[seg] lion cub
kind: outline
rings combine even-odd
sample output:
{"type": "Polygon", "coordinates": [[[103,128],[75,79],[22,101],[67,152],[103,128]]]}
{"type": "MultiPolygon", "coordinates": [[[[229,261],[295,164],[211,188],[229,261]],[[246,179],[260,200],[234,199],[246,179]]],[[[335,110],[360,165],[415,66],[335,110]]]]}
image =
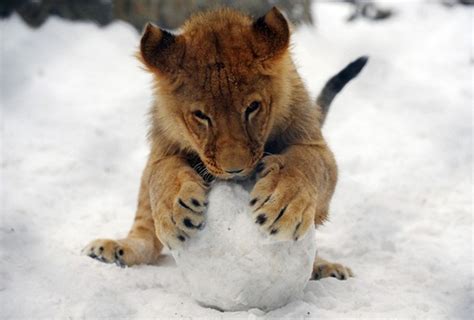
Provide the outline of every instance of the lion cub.
{"type": "MultiPolygon", "coordinates": [[[[154,77],[154,92],[156,99],[152,107],[150,137],[151,151],[142,177],[135,220],[131,230],[126,238],[118,240],[100,239],[94,241],[84,249],[86,254],[101,261],[121,265],[149,264],[156,261],[164,245],[175,250],[204,227],[207,192],[211,176],[221,179],[244,178],[258,171],[258,180],[252,192],[253,218],[262,230],[276,239],[297,241],[308,229],[325,221],[337,178],[337,170],[334,158],[321,133],[321,127],[327,108],[337,92],[358,73],[365,63],[364,59],[352,64],[328,83],[319,99],[319,106],[312,101],[294,65],[289,51],[290,31],[286,18],[274,7],[265,15],[255,20],[235,10],[222,9],[196,15],[188,20],[176,36],[148,23],[142,36],[139,57],[146,68],[154,77]]],[[[321,260],[316,260],[314,278],[329,276],[345,279],[352,275],[350,269],[321,260]]]]}

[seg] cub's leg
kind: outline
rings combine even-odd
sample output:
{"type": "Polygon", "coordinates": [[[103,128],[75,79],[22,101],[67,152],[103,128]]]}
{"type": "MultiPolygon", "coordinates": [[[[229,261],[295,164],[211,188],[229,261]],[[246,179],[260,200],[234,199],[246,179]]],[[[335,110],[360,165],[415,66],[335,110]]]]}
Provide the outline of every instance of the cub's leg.
{"type": "Polygon", "coordinates": [[[178,156],[168,156],[159,159],[156,161],[149,180],[151,210],[155,226],[156,235],[165,246],[170,249],[177,249],[183,246],[192,236],[196,234],[205,227],[205,211],[207,207],[207,190],[209,186],[197,172],[192,168],[184,157],[178,156]]]}
{"type": "Polygon", "coordinates": [[[318,280],[327,277],[332,277],[336,278],[340,280],[345,280],[349,278],[354,276],[351,269],[342,265],[338,263],[332,263],[320,257],[316,257],[313,266],[313,272],[310,280],[318,280]]]}
{"type": "Polygon", "coordinates": [[[150,167],[148,164],[145,169],[142,177],[137,209],[134,223],[129,233],[126,238],[117,240],[107,239],[98,239],[93,241],[83,249],[83,253],[102,262],[109,263],[115,263],[121,266],[129,266],[139,264],[150,264],[156,261],[161,251],[163,246],[156,236],[153,218],[150,205],[149,188],[148,184],[150,173],[150,167]]]}

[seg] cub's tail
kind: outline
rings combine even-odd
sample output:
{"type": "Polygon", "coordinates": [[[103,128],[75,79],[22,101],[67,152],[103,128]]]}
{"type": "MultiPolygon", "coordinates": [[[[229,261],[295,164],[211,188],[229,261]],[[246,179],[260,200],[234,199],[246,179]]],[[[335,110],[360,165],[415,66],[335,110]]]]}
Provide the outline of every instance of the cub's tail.
{"type": "Polygon", "coordinates": [[[317,98],[317,104],[321,109],[321,126],[323,125],[332,102],[335,97],[343,88],[348,82],[357,76],[364,67],[368,60],[368,56],[362,56],[357,59],[349,64],[342,70],[331,78],[327,82],[317,98]]]}

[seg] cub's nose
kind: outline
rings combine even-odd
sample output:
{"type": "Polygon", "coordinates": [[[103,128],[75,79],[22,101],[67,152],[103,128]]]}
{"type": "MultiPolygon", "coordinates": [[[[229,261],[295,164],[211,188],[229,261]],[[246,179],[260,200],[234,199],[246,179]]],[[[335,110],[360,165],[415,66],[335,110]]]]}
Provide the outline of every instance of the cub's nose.
{"type": "Polygon", "coordinates": [[[224,171],[230,174],[237,174],[242,172],[244,170],[242,169],[238,169],[232,168],[227,170],[227,169],[224,171]]]}

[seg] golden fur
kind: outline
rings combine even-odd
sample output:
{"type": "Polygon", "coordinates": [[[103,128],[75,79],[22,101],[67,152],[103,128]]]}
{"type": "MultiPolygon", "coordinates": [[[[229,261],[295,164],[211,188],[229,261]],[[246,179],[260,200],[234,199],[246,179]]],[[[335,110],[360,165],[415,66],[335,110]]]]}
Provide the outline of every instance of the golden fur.
{"type": "MultiPolygon", "coordinates": [[[[103,261],[129,265],[155,262],[164,244],[174,250],[203,227],[208,179],[210,175],[223,179],[248,176],[253,173],[259,162],[259,178],[252,192],[252,202],[255,222],[275,238],[296,240],[312,226],[321,224],[327,217],[329,205],[337,179],[337,170],[334,158],[321,133],[319,110],[309,96],[291,58],[289,49],[290,32],[287,20],[275,7],[264,16],[256,20],[234,10],[222,9],[196,15],[186,22],[177,36],[149,24],[142,35],[139,58],[154,78],[154,92],[156,99],[151,111],[150,154],[142,179],[135,222],[127,238],[120,240],[97,239],[86,248],[88,254],[103,261]]],[[[334,274],[346,279],[351,273],[349,269],[323,261],[315,264],[315,270],[325,270],[324,274],[315,275],[316,278],[334,274]]]]}

